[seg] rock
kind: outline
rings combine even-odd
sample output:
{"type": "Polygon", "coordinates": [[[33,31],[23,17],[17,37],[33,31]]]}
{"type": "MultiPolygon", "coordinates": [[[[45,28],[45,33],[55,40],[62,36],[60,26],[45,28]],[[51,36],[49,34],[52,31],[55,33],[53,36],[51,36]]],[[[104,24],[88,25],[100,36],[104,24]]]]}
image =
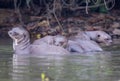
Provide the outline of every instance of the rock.
{"type": "Polygon", "coordinates": [[[110,27],[115,28],[116,28],[120,27],[120,24],[117,22],[113,22],[112,26],[110,27]]]}
{"type": "Polygon", "coordinates": [[[102,32],[103,28],[102,26],[93,26],[93,29],[96,30],[101,30],[102,32]]]}
{"type": "Polygon", "coordinates": [[[92,27],[92,26],[86,25],[85,28],[86,31],[91,31],[95,29],[92,27]]]}
{"type": "Polygon", "coordinates": [[[115,28],[112,33],[115,35],[120,35],[120,29],[115,28]]]}

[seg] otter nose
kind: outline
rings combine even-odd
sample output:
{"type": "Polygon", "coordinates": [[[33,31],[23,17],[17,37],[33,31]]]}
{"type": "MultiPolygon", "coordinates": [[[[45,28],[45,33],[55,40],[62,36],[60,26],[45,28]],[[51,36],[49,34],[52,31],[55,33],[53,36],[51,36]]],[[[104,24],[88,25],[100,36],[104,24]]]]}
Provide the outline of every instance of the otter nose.
{"type": "Polygon", "coordinates": [[[110,44],[113,44],[113,42],[114,41],[110,40],[110,44]]]}
{"type": "Polygon", "coordinates": [[[108,46],[112,45],[113,41],[111,40],[107,41],[106,42],[107,47],[108,46]]]}

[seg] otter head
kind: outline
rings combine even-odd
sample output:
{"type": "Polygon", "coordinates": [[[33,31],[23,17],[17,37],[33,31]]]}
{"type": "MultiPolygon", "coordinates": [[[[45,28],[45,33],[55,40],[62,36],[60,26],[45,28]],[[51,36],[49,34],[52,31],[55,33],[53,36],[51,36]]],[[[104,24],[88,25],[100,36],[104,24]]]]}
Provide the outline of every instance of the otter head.
{"type": "Polygon", "coordinates": [[[110,45],[112,43],[112,39],[110,35],[105,32],[101,31],[98,31],[96,35],[96,41],[99,42],[105,43],[106,45],[110,45]]]}
{"type": "Polygon", "coordinates": [[[16,28],[12,28],[12,30],[8,31],[9,36],[14,40],[19,40],[23,38],[24,37],[28,36],[29,34],[28,33],[24,28],[20,27],[14,27],[16,28]]]}
{"type": "Polygon", "coordinates": [[[29,34],[24,28],[20,27],[14,27],[16,28],[12,28],[9,32],[8,30],[8,34],[13,40],[13,49],[16,50],[17,48],[22,49],[26,47],[26,46],[30,44],[29,34]]]}
{"type": "Polygon", "coordinates": [[[54,45],[59,46],[66,47],[68,41],[66,37],[60,35],[56,35],[55,37],[54,35],[54,45]]]}

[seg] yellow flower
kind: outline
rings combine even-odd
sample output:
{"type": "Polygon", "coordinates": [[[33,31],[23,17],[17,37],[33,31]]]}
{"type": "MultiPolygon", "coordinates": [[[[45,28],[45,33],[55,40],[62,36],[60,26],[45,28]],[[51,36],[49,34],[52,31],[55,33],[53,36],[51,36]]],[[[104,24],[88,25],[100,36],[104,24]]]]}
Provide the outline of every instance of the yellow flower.
{"type": "Polygon", "coordinates": [[[41,80],[44,81],[45,81],[45,73],[41,73],[41,80]]]}
{"type": "Polygon", "coordinates": [[[36,35],[37,39],[41,38],[41,34],[38,34],[36,35]]]}

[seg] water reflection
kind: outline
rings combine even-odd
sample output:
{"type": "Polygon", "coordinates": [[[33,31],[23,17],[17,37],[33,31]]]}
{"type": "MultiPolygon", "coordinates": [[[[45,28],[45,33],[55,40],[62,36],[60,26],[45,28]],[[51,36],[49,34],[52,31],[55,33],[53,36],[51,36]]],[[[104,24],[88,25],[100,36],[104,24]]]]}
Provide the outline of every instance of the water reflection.
{"type": "MultiPolygon", "coordinates": [[[[0,52],[0,81],[5,81],[5,79],[8,79],[10,80],[10,75],[9,77],[10,69],[10,68],[12,64],[12,59],[8,57],[12,57],[12,55],[7,54],[9,53],[4,52],[0,52]]],[[[7,80],[7,81],[8,81],[9,80],[7,80]]]]}
{"type": "Polygon", "coordinates": [[[31,80],[38,81],[36,80],[40,81],[41,79],[41,73],[45,73],[45,74],[49,79],[57,81],[59,80],[57,80],[61,74],[64,63],[64,61],[65,55],[63,58],[63,55],[58,56],[52,55],[24,55],[14,54],[13,57],[13,69],[12,76],[13,80],[29,81],[31,80]]]}
{"type": "Polygon", "coordinates": [[[120,81],[120,51],[101,52],[84,54],[80,54],[62,55],[57,55],[59,56],[51,55],[35,55],[37,54],[31,55],[23,55],[13,54],[11,44],[2,45],[1,43],[0,50],[0,81],[41,81],[41,74],[44,73],[49,80],[50,81],[120,81]]]}
{"type": "Polygon", "coordinates": [[[120,62],[119,64],[120,59],[118,58],[120,55],[118,54],[112,54],[108,52],[100,52],[102,53],[87,54],[83,54],[65,55],[58,56],[52,55],[18,55],[14,54],[13,57],[13,66],[11,75],[13,80],[16,81],[20,80],[21,81],[41,81],[41,74],[44,73],[50,80],[51,81],[118,81],[120,76],[120,62]]]}

